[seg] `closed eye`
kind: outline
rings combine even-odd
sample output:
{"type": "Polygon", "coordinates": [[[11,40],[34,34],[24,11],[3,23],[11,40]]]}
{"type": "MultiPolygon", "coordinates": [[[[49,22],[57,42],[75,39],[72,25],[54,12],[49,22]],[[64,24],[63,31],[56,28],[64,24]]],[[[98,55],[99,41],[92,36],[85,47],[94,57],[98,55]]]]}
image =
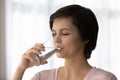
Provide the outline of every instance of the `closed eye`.
{"type": "Polygon", "coordinates": [[[69,33],[62,33],[62,35],[69,35],[69,33]]]}

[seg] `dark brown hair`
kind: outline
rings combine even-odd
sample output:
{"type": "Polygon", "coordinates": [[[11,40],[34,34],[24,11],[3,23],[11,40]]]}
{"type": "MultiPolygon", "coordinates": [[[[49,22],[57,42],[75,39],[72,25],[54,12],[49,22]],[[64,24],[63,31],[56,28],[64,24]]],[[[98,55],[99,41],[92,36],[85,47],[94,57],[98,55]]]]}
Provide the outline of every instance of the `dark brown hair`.
{"type": "Polygon", "coordinates": [[[73,20],[73,24],[78,28],[80,34],[80,38],[81,37],[83,41],[89,41],[86,45],[85,47],[84,54],[87,59],[90,58],[92,51],[93,50],[95,49],[97,40],[98,30],[98,23],[96,18],[94,14],[90,9],[83,7],[79,5],[70,5],[63,7],[58,10],[50,16],[50,22],[49,20],[50,27],[52,30],[54,20],[57,18],[65,17],[69,17],[73,20]]]}

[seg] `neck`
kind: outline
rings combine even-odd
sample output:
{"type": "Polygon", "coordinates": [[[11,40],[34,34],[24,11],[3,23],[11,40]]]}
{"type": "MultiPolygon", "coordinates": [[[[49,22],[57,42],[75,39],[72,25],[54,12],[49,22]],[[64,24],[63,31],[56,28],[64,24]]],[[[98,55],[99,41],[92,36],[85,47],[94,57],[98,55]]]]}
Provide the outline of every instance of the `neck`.
{"type": "Polygon", "coordinates": [[[81,59],[75,58],[77,59],[69,59],[67,60],[66,58],[65,62],[65,66],[64,67],[67,72],[71,71],[74,72],[75,71],[76,73],[79,69],[81,71],[87,69],[87,68],[91,68],[91,67],[88,63],[86,59],[82,58],[81,59]]]}
{"type": "Polygon", "coordinates": [[[78,56],[68,59],[65,59],[65,66],[62,68],[65,70],[63,70],[66,80],[77,80],[78,79],[75,77],[79,76],[77,77],[81,78],[81,80],[83,79],[88,72],[92,67],[88,64],[87,59],[85,57],[81,57],[81,58],[78,56]],[[79,57],[79,58],[78,59],[78,57],[79,57]],[[68,78],[69,78],[70,79],[68,79],[68,78]]]}

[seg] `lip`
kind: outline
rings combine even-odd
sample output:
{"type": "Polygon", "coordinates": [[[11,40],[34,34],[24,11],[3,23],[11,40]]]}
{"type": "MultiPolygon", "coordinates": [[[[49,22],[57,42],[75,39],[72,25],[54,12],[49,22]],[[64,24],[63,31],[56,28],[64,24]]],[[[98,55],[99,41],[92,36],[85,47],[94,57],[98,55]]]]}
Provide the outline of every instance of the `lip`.
{"type": "Polygon", "coordinates": [[[56,48],[59,50],[61,50],[61,48],[56,48]]]}
{"type": "Polygon", "coordinates": [[[57,52],[61,52],[63,48],[62,47],[60,48],[56,48],[58,49],[57,52]]]}
{"type": "Polygon", "coordinates": [[[56,49],[60,50],[64,47],[56,47],[56,49]]]}
{"type": "Polygon", "coordinates": [[[64,48],[63,47],[62,45],[58,45],[54,47],[59,50],[56,51],[60,51],[64,48]]]}

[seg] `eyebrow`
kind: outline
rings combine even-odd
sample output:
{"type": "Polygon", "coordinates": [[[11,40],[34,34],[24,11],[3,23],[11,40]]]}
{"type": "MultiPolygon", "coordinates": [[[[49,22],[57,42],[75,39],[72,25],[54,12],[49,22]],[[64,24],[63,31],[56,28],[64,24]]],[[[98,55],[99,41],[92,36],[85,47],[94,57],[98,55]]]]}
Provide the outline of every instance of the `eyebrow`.
{"type": "MultiPolygon", "coordinates": [[[[62,28],[60,31],[66,30],[71,31],[71,29],[66,28],[62,28]]],[[[53,28],[52,31],[55,31],[53,28]]]]}

